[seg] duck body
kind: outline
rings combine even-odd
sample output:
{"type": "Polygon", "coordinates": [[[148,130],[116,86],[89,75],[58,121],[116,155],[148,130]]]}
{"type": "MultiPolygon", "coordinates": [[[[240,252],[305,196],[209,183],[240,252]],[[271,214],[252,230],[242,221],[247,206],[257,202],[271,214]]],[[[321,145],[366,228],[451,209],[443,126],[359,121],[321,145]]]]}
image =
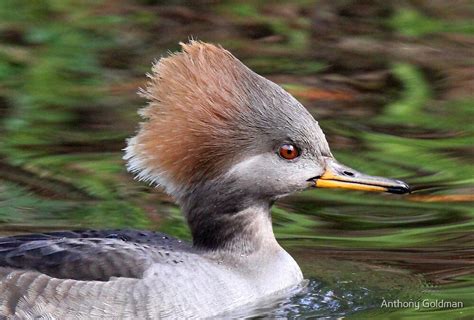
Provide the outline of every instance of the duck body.
{"type": "Polygon", "coordinates": [[[189,244],[161,233],[130,230],[89,231],[61,232],[0,238],[0,297],[7,297],[0,300],[0,314],[16,319],[49,318],[55,319],[104,318],[142,319],[173,318],[200,318],[220,315],[243,305],[256,303],[260,299],[290,288],[301,282],[302,274],[294,259],[276,243],[249,254],[236,257],[222,252],[205,253],[195,249],[189,244]],[[29,266],[29,270],[20,270],[19,267],[29,266]]]}

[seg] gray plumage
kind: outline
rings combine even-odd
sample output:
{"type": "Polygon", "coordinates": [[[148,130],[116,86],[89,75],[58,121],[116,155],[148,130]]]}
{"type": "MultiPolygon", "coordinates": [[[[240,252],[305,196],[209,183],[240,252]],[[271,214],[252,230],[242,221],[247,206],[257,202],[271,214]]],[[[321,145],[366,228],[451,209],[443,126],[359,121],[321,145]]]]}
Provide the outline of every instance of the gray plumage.
{"type": "MultiPolygon", "coordinates": [[[[159,233],[135,231],[122,231],[112,230],[45,234],[3,238],[0,244],[0,314],[13,319],[31,319],[37,317],[56,319],[94,319],[104,318],[139,319],[208,317],[230,311],[239,306],[252,303],[262,296],[267,296],[270,288],[276,285],[283,290],[302,276],[295,262],[283,251],[276,255],[255,253],[234,259],[225,253],[217,252],[204,252],[194,249],[188,244],[159,233]],[[295,273],[282,277],[267,277],[288,259],[295,273]]],[[[273,250],[271,245],[267,250],[273,250]]]]}
{"type": "Polygon", "coordinates": [[[36,270],[52,277],[65,279],[106,281],[113,277],[121,277],[140,278],[146,269],[155,261],[168,261],[173,250],[193,251],[192,247],[187,243],[158,232],[130,230],[79,230],[71,231],[25,235],[0,238],[0,266],[36,270]]]}

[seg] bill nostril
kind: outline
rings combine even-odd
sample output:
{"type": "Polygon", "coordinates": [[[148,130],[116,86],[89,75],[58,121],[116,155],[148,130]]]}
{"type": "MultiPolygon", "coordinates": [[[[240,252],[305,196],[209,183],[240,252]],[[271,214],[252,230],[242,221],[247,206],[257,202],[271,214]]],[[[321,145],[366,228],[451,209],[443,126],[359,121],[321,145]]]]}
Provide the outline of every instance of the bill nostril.
{"type": "Polygon", "coordinates": [[[353,173],[349,171],[344,171],[344,173],[343,171],[344,175],[352,177],[354,176],[354,173],[353,173]]]}

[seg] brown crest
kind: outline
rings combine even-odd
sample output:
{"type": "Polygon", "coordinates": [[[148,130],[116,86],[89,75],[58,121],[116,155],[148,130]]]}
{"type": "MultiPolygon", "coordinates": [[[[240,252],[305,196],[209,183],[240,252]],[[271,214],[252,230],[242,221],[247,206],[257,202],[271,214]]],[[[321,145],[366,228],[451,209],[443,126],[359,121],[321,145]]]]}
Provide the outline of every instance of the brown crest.
{"type": "Polygon", "coordinates": [[[246,67],[228,51],[218,46],[196,41],[192,41],[186,44],[181,43],[182,51],[161,59],[153,66],[148,84],[141,94],[148,99],[149,104],[139,112],[147,120],[141,124],[138,134],[129,140],[125,158],[128,162],[129,170],[136,173],[139,179],[153,182],[163,186],[171,193],[178,186],[187,185],[199,179],[212,177],[232,159],[232,152],[239,148],[234,139],[238,129],[236,122],[239,118],[239,114],[248,110],[248,85],[258,76],[246,67]]]}

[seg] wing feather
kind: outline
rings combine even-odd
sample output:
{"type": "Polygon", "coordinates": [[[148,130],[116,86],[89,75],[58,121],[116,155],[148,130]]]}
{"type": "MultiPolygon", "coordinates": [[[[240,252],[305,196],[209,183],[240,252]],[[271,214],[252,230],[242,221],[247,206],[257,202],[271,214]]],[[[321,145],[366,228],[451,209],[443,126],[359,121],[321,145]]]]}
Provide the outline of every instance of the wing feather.
{"type": "Polygon", "coordinates": [[[191,250],[190,245],[186,243],[158,232],[130,230],[83,230],[79,231],[56,232],[15,236],[0,238],[0,267],[6,267],[18,269],[38,271],[52,277],[65,279],[106,281],[113,277],[141,278],[145,270],[153,263],[167,260],[165,253],[171,251],[186,251],[191,250]]]}

